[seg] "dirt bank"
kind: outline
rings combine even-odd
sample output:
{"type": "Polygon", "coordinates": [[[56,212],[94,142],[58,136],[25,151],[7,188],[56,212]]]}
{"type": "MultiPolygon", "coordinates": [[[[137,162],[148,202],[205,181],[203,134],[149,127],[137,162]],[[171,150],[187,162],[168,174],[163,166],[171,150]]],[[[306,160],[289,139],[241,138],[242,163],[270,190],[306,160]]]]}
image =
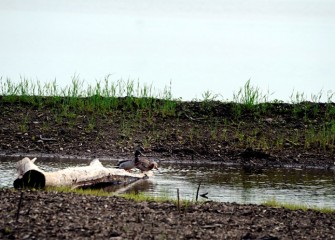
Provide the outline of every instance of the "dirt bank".
{"type": "Polygon", "coordinates": [[[120,158],[132,156],[134,147],[139,144],[145,147],[149,157],[164,159],[193,160],[207,160],[221,162],[230,162],[242,164],[278,165],[287,164],[299,164],[305,166],[315,166],[329,168],[334,166],[335,158],[335,104],[309,103],[293,104],[276,103],[259,105],[252,108],[237,104],[216,102],[177,102],[172,113],[166,114],[150,109],[138,109],[134,107],[123,108],[121,103],[119,108],[102,112],[86,109],[78,111],[62,105],[45,104],[37,106],[29,102],[7,102],[0,99],[1,112],[0,117],[0,153],[9,155],[18,153],[27,154],[49,154],[94,157],[103,157],[120,158]]]}
{"type": "Polygon", "coordinates": [[[232,203],[218,203],[212,202],[182,207],[180,213],[174,203],[141,202],[139,203],[117,197],[99,197],[40,191],[24,191],[19,216],[17,213],[20,196],[20,191],[0,190],[0,239],[7,239],[133,239],[273,239],[335,239],[335,213],[329,214],[312,211],[291,211],[280,208],[272,208],[254,205],[240,205],[232,203]]]}

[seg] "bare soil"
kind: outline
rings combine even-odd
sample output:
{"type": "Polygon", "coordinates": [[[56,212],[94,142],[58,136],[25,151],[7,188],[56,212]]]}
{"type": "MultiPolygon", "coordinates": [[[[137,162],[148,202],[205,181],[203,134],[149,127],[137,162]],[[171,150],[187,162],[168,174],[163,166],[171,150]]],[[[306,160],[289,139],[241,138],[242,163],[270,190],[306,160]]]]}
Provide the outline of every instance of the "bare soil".
{"type": "Polygon", "coordinates": [[[101,197],[52,192],[34,191],[23,191],[20,209],[18,210],[21,195],[20,191],[0,190],[0,239],[7,239],[264,239],[335,239],[335,213],[329,214],[312,211],[291,211],[281,208],[271,208],[259,205],[240,205],[232,203],[220,203],[212,202],[183,206],[179,211],[174,203],[136,202],[118,197],[101,197]]]}

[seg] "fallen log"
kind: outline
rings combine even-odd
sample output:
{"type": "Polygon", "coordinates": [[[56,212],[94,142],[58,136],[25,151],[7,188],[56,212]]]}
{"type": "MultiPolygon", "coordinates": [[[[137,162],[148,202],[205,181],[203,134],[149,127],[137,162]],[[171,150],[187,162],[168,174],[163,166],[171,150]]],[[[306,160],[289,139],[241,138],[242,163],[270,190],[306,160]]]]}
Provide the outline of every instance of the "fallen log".
{"type": "Polygon", "coordinates": [[[127,185],[141,179],[147,179],[149,173],[131,173],[122,169],[110,168],[105,168],[98,159],[95,159],[90,162],[89,166],[77,167],[72,167],[53,172],[47,172],[42,170],[35,164],[36,158],[32,159],[32,160],[26,157],[16,163],[16,167],[18,175],[17,179],[13,183],[15,189],[22,188],[44,188],[48,186],[68,186],[72,188],[76,188],[80,187],[85,188],[90,188],[105,187],[110,185],[119,184],[127,185]]]}

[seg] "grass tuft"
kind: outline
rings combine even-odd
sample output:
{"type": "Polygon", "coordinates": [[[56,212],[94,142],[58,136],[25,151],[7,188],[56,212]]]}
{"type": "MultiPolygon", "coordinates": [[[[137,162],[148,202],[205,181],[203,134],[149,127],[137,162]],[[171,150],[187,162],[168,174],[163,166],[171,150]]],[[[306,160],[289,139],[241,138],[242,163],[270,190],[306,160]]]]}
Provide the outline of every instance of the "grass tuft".
{"type": "Polygon", "coordinates": [[[297,204],[281,202],[278,201],[274,198],[273,198],[264,202],[263,205],[270,207],[282,207],[291,210],[300,210],[305,211],[312,210],[325,213],[334,213],[335,211],[335,209],[333,209],[329,207],[322,207],[310,206],[303,204],[297,204]]]}

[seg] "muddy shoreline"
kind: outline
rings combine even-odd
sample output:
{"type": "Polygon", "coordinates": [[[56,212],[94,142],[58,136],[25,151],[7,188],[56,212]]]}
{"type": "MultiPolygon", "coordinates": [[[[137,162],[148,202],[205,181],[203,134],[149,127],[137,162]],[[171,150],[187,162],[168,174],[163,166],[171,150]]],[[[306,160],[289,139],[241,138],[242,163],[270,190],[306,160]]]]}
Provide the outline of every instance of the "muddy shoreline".
{"type": "Polygon", "coordinates": [[[67,193],[36,191],[23,191],[19,212],[18,207],[22,192],[2,189],[0,193],[0,239],[104,239],[108,238],[113,239],[264,239],[333,239],[335,230],[335,213],[323,213],[312,211],[292,211],[281,208],[272,208],[259,205],[241,205],[233,203],[222,203],[210,202],[193,205],[182,206],[179,212],[175,203],[168,202],[164,203],[152,202],[136,202],[118,197],[100,197],[67,193]]]}
{"type": "MultiPolygon", "coordinates": [[[[283,168],[306,169],[315,169],[335,171],[335,165],[328,164],[318,165],[311,165],[295,163],[281,163],[265,164],[256,160],[251,163],[247,163],[232,161],[215,161],[208,159],[203,159],[195,160],[197,159],[189,160],[180,160],[173,158],[164,158],[164,159],[156,157],[148,156],[147,159],[152,159],[159,163],[172,164],[184,165],[201,166],[215,166],[219,165],[226,166],[245,167],[266,168],[272,167],[273,168],[283,168]]],[[[3,159],[15,161],[18,161],[25,157],[33,158],[37,157],[39,160],[54,161],[74,161],[79,160],[77,161],[87,160],[89,163],[93,158],[97,157],[88,155],[78,156],[54,154],[32,153],[22,153],[8,154],[0,153],[0,162],[2,158],[3,159]]],[[[132,156],[124,155],[122,156],[116,156],[112,158],[107,156],[100,156],[99,160],[103,162],[111,162],[116,164],[118,161],[130,158],[132,156]]]]}

